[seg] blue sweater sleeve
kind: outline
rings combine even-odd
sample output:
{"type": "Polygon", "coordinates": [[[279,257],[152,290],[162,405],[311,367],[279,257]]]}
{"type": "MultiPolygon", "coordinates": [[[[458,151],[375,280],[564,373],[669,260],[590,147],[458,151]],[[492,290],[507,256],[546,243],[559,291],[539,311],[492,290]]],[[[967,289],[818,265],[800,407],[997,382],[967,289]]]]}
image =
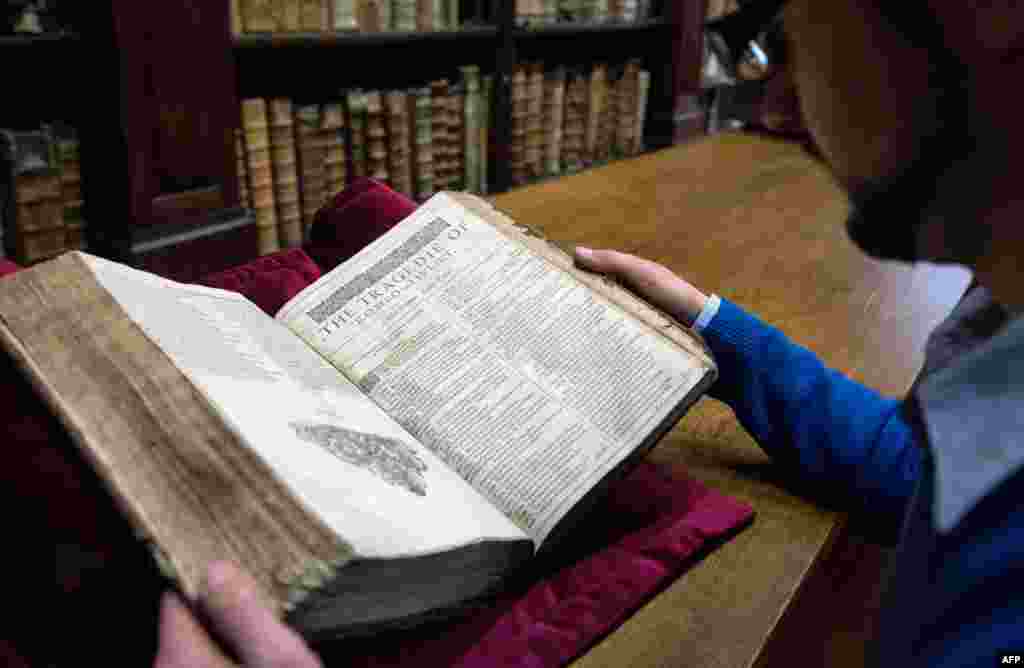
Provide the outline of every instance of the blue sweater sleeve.
{"type": "Polygon", "coordinates": [[[723,298],[717,313],[702,332],[718,363],[720,375],[709,394],[727,403],[765,452],[819,500],[838,505],[844,510],[871,512],[872,526],[888,539],[895,538],[921,470],[921,452],[896,400],[887,398],[825,366],[812,352],[789,341],[786,336],[723,298]]]}

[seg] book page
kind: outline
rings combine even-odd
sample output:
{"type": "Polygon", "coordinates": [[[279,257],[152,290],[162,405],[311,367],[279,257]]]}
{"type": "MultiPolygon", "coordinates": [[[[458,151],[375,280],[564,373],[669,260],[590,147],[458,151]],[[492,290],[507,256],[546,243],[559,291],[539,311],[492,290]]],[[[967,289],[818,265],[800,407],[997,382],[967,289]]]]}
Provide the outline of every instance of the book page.
{"type": "Polygon", "coordinates": [[[586,492],[636,448],[707,373],[705,365],[535,253],[501,233],[443,192],[433,197],[399,225],[286,304],[277,316],[334,364],[401,425],[431,449],[539,543],[586,492]]]}
{"type": "Polygon", "coordinates": [[[354,386],[301,341],[242,296],[228,291],[177,283],[91,256],[85,256],[102,284],[151,338],[204,394],[214,408],[312,511],[349,543],[360,557],[396,557],[432,553],[487,539],[523,540],[524,534],[444,464],[435,454],[421,445],[354,386]]]}

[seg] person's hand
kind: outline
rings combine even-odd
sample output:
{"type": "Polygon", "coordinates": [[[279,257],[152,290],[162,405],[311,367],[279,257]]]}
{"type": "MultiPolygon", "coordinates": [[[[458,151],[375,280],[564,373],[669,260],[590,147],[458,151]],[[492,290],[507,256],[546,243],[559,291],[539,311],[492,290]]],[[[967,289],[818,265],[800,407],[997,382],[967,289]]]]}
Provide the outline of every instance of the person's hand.
{"type": "Polygon", "coordinates": [[[702,310],[708,298],[691,284],[676,275],[660,264],[628,254],[610,250],[593,250],[583,247],[576,247],[574,257],[577,264],[586,269],[611,275],[619,279],[649,301],[688,326],[692,325],[702,310]]]}
{"type": "MultiPolygon", "coordinates": [[[[243,666],[263,668],[321,668],[321,662],[296,633],[281,622],[271,611],[251,578],[229,563],[217,562],[209,568],[204,589],[198,601],[200,607],[215,631],[241,660],[243,666]]],[[[159,627],[159,645],[154,668],[224,668],[235,665],[217,647],[176,594],[167,591],[162,598],[159,627]]]]}

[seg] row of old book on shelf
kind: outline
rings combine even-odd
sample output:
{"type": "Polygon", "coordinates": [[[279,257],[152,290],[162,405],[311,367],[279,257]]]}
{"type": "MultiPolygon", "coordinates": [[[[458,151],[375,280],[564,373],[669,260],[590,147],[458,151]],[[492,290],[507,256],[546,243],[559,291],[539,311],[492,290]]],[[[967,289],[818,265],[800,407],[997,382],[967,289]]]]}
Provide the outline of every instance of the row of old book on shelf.
{"type": "Polygon", "coordinates": [[[303,243],[318,208],[355,178],[368,175],[421,202],[439,190],[463,190],[485,194],[488,179],[486,162],[492,77],[482,77],[476,65],[461,67],[461,80],[440,79],[423,86],[399,90],[348,90],[330,102],[309,105],[283,98],[242,100],[242,127],[236,141],[241,202],[254,211],[261,255],[303,243]]]}
{"type": "MultiPolygon", "coordinates": [[[[232,28],[235,35],[254,34],[349,32],[416,32],[456,30],[468,25],[494,24],[496,16],[496,2],[461,3],[457,0],[232,0],[232,28]]],[[[543,25],[561,22],[608,23],[636,22],[650,19],[651,0],[515,0],[515,18],[519,26],[543,25]]]]}
{"type": "MultiPolygon", "coordinates": [[[[462,66],[460,80],[439,79],[424,86],[398,90],[348,90],[329,102],[313,104],[282,98],[242,100],[242,126],[235,139],[241,203],[254,211],[261,255],[300,244],[307,239],[315,215],[320,207],[355,178],[370,175],[420,203],[441,190],[460,190],[487,195],[490,180],[489,153],[493,123],[493,77],[482,76],[477,65],[462,66]]],[[[641,151],[650,74],[635,59],[612,65],[597,63],[586,69],[557,66],[546,70],[542,62],[517,65],[512,80],[511,142],[509,150],[513,186],[637,154],[641,151]]]]}
{"type": "Polygon", "coordinates": [[[537,178],[575,171],[592,165],[637,154],[642,151],[650,73],[642,68],[638,58],[614,65],[595,63],[588,69],[557,67],[546,71],[542,63],[517,66],[512,77],[512,120],[510,154],[511,181],[513,185],[521,185],[537,178]]]}
{"type": "Polygon", "coordinates": [[[7,255],[24,266],[58,255],[67,250],[83,249],[85,245],[79,145],[75,129],[62,124],[46,124],[37,130],[27,131],[0,129],[0,242],[0,256],[7,255]]]}
{"type": "Polygon", "coordinates": [[[562,22],[583,23],[633,23],[651,19],[652,7],[651,0],[516,0],[515,13],[516,24],[524,27],[543,26],[562,22]]]}

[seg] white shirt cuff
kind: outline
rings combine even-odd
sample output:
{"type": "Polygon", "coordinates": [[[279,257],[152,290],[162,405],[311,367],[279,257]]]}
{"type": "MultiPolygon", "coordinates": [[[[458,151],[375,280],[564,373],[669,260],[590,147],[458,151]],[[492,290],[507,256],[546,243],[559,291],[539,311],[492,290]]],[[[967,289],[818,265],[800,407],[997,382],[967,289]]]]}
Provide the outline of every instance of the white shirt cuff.
{"type": "Polygon", "coordinates": [[[706,301],[701,311],[693,324],[693,329],[699,333],[703,331],[710,323],[720,308],[721,300],[717,294],[712,294],[706,301]]]}

